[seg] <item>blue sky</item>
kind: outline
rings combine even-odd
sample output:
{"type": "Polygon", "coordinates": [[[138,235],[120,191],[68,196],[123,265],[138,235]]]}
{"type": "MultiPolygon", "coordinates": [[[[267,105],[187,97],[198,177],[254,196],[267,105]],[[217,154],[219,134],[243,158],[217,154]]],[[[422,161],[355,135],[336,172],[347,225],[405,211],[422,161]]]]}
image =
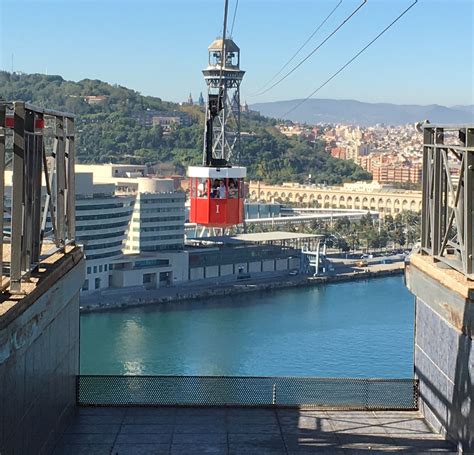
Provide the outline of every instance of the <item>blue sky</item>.
{"type": "MultiPolygon", "coordinates": [[[[201,72],[207,62],[207,46],[221,32],[224,0],[0,0],[0,69],[10,70],[12,53],[15,71],[59,74],[68,79],[95,78],[133,88],[144,94],[158,96],[166,100],[179,101],[186,99],[190,91],[195,99],[205,88],[201,72]]],[[[354,99],[363,101],[423,104],[437,103],[446,105],[473,104],[473,82],[474,0],[419,0],[417,5],[352,65],[317,94],[318,98],[354,99]]],[[[242,99],[252,103],[305,97],[330,76],[410,4],[412,0],[369,0],[356,16],[318,51],[310,60],[281,84],[260,97],[250,96],[263,86],[303,42],[336,4],[339,0],[239,0],[233,37],[241,49],[241,67],[247,72],[242,85],[242,99]]],[[[302,52],[301,57],[319,44],[362,0],[343,0],[342,5],[302,52]]],[[[230,20],[237,0],[230,0],[230,20]]]]}

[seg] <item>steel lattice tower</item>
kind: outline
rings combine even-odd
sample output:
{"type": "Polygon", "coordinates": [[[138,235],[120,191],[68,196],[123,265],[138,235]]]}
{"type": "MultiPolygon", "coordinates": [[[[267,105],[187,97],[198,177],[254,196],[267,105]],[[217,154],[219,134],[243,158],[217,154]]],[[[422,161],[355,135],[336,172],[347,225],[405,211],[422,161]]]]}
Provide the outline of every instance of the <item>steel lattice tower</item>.
{"type": "Polygon", "coordinates": [[[208,67],[202,71],[208,88],[206,108],[206,122],[209,118],[214,117],[212,128],[207,134],[213,136],[205,138],[203,163],[209,165],[209,158],[206,152],[206,141],[212,140],[212,158],[226,166],[231,160],[238,163],[240,152],[240,85],[245,72],[240,69],[240,50],[233,40],[220,38],[215,40],[208,48],[209,54],[208,67]],[[223,62],[221,58],[222,53],[225,56],[223,62]]]}

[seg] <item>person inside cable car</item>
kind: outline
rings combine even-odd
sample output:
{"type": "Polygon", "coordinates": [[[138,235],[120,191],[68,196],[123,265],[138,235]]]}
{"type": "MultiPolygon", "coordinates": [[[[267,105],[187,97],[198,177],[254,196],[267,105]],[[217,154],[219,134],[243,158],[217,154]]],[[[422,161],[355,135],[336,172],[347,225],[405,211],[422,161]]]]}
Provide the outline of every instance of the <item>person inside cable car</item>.
{"type": "Polygon", "coordinates": [[[220,187],[219,179],[214,179],[212,182],[210,196],[212,198],[219,198],[219,185],[220,187]]]}
{"type": "Polygon", "coordinates": [[[229,186],[228,193],[229,193],[228,196],[230,199],[234,199],[238,197],[238,190],[237,183],[235,179],[231,178],[228,182],[228,188],[229,186]]]}
{"type": "Polygon", "coordinates": [[[198,196],[199,198],[203,198],[207,197],[207,179],[198,184],[198,196]]]}
{"type": "Polygon", "coordinates": [[[223,180],[220,181],[219,190],[219,198],[222,199],[226,199],[226,190],[225,181],[223,180]]]}

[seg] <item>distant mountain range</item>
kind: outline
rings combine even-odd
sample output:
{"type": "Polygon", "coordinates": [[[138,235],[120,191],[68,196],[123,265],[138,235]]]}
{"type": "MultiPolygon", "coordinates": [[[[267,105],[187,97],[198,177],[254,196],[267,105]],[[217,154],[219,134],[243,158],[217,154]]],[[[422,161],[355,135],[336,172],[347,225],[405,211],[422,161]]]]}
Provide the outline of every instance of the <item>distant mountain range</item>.
{"type": "Polygon", "coordinates": [[[474,123],[474,105],[460,105],[449,107],[438,105],[401,105],[386,103],[369,103],[352,100],[311,99],[287,115],[284,114],[298,104],[302,100],[293,100],[262,103],[257,103],[250,106],[250,110],[255,110],[268,117],[312,124],[319,123],[331,123],[354,124],[365,126],[369,126],[377,124],[400,125],[417,122],[427,119],[432,123],[474,123]]]}

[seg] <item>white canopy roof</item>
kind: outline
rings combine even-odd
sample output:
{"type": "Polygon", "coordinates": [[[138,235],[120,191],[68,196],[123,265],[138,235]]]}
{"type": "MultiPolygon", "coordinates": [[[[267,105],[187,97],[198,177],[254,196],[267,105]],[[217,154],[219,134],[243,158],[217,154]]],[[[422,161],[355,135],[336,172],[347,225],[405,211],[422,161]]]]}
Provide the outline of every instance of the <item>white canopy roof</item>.
{"type": "Polygon", "coordinates": [[[223,167],[219,168],[217,167],[195,166],[190,166],[187,173],[189,177],[212,178],[242,178],[246,177],[246,167],[223,167]]]}

